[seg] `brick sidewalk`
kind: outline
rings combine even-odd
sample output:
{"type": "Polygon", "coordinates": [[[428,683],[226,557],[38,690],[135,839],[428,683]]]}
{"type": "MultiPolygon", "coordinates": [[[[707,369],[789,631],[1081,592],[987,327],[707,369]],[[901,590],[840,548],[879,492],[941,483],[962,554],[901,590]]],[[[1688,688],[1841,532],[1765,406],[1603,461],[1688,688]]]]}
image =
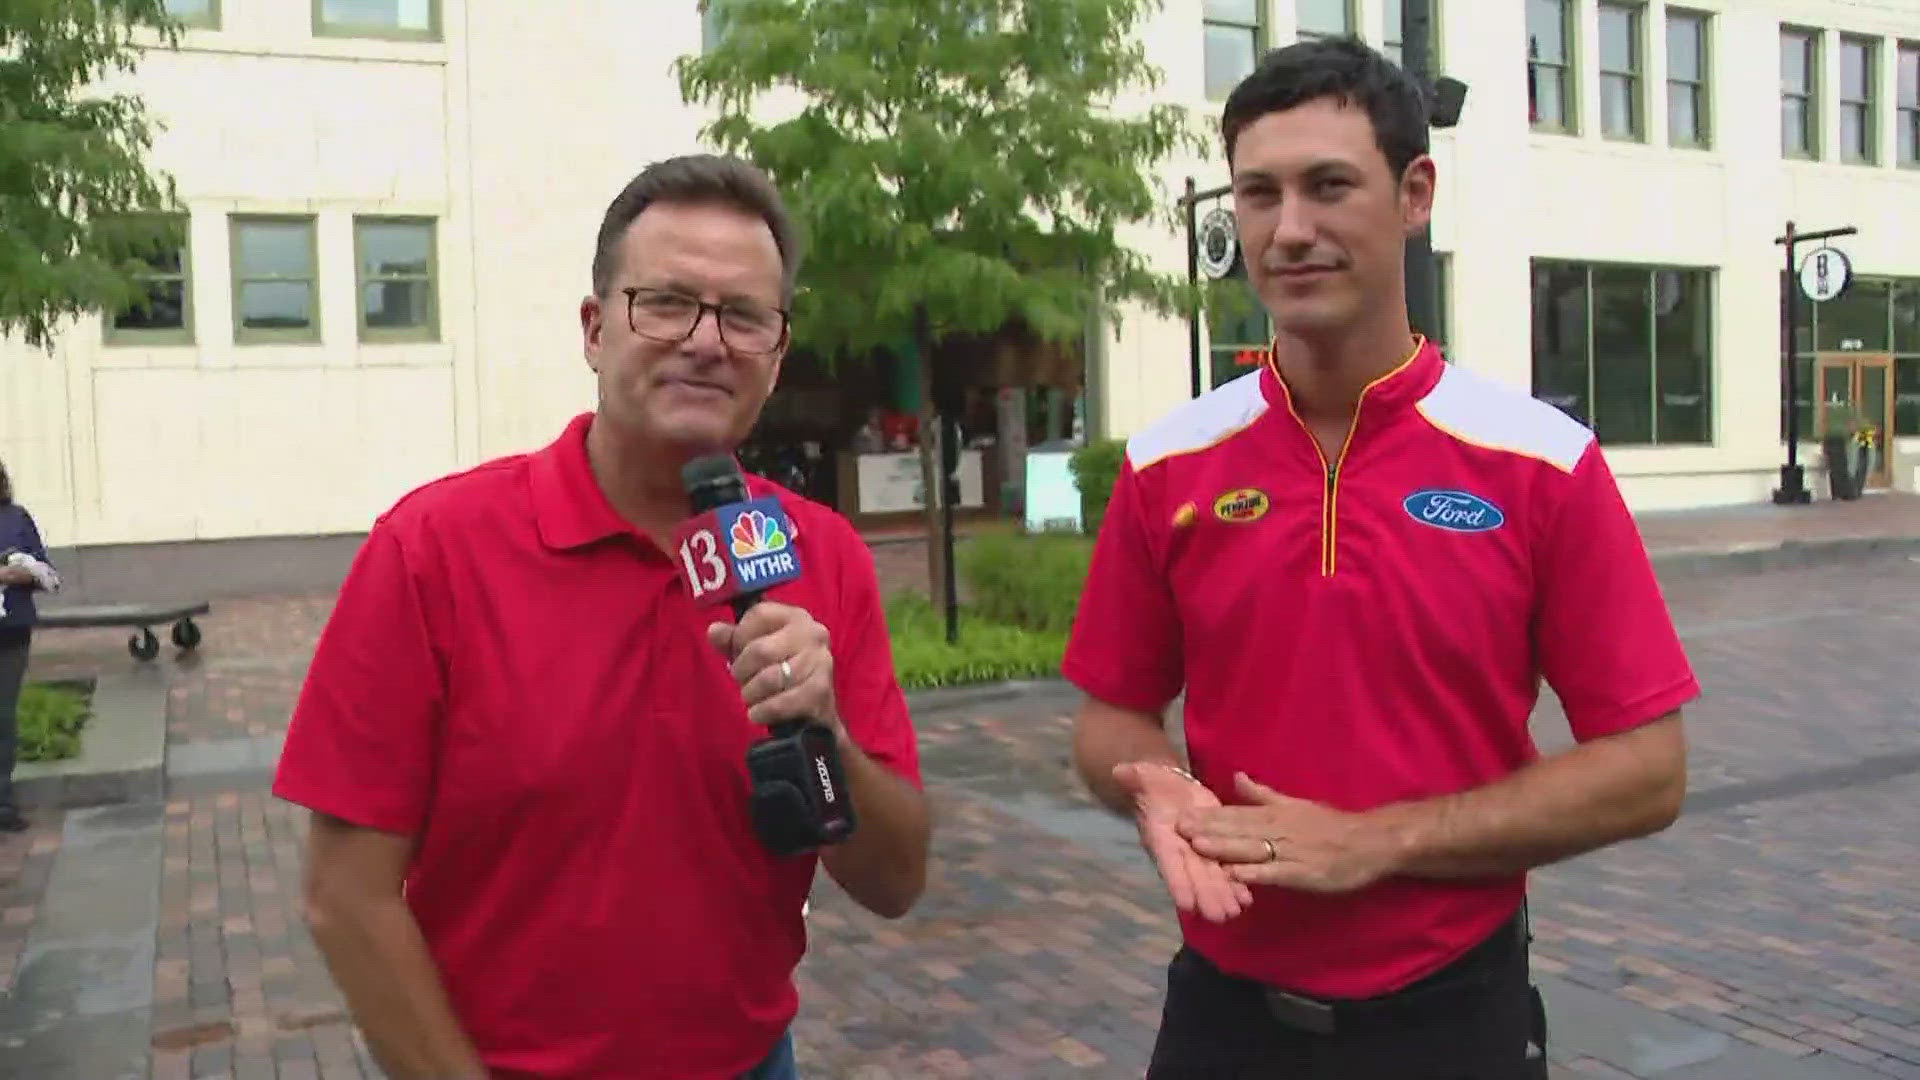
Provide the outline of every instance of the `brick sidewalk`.
{"type": "Polygon", "coordinates": [[[54,860],[59,851],[63,815],[56,812],[35,814],[29,831],[16,835],[0,835],[0,997],[10,992],[29,930],[37,913],[54,860]]]}
{"type": "MultiPolygon", "coordinates": [[[[1912,646],[1920,637],[1920,564],[1897,557],[1764,575],[1673,580],[1667,590],[1708,694],[1689,714],[1695,792],[1733,793],[1730,802],[1692,812],[1665,835],[1553,867],[1535,876],[1537,951],[1541,970],[1783,1054],[1856,1060],[1889,1077],[1920,1079],[1920,788],[1915,772],[1875,776],[1824,771],[1891,762],[1920,748],[1913,707],[1912,646]]],[[[935,877],[924,906],[893,924],[862,914],[823,877],[813,912],[814,946],[801,970],[803,1063],[814,1075],[853,1078],[944,1076],[1137,1076],[1157,1021],[1162,973],[1177,936],[1157,879],[1125,840],[1089,825],[1088,801],[1066,767],[1068,725],[1056,710],[1019,702],[921,715],[917,725],[938,814],[935,877]]],[[[155,975],[153,1077],[374,1077],[297,915],[302,812],[268,798],[263,782],[167,805],[155,975]]],[[[192,662],[172,667],[169,732],[174,743],[275,732],[282,724],[329,603],[324,597],[222,603],[206,621],[207,643],[192,662]]],[[[0,987],[6,987],[58,848],[59,814],[39,814],[32,834],[0,838],[0,987]]],[[[34,678],[130,665],[120,633],[88,631],[48,635],[37,645],[34,678]]],[[[1557,717],[1548,708],[1540,721],[1543,746],[1555,745],[1557,717]]]]}

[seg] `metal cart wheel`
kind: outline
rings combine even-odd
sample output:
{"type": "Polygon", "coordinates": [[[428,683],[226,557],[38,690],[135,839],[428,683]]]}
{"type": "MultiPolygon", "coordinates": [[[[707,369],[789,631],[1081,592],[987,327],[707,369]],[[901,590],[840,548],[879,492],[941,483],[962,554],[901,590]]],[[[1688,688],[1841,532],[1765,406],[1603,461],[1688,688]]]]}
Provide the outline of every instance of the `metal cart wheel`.
{"type": "Polygon", "coordinates": [[[150,628],[142,628],[141,632],[129,638],[128,647],[130,652],[137,660],[150,661],[158,655],[160,647],[160,641],[150,628]]]}

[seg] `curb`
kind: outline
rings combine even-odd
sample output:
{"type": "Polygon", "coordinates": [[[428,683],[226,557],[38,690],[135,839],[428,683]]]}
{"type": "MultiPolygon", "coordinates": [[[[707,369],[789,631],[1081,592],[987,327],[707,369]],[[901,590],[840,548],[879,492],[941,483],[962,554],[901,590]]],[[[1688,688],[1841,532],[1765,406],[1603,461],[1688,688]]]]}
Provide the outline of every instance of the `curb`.
{"type": "Polygon", "coordinates": [[[14,778],[15,799],[22,808],[68,809],[163,799],[167,693],[165,675],[157,669],[145,667],[98,676],[91,701],[92,714],[83,729],[81,754],[61,761],[23,763],[16,767],[14,778]]]}
{"type": "Polygon", "coordinates": [[[916,715],[954,711],[979,705],[1024,698],[1053,696],[1062,698],[1077,696],[1079,691],[1061,677],[1039,679],[987,682],[907,692],[905,696],[910,709],[916,715]]]}
{"type": "Polygon", "coordinates": [[[1710,572],[1762,573],[1866,560],[1882,556],[1920,554],[1920,536],[1882,536],[1878,537],[1850,537],[1717,548],[1678,549],[1652,554],[1650,558],[1657,573],[1700,574],[1710,572]]]}

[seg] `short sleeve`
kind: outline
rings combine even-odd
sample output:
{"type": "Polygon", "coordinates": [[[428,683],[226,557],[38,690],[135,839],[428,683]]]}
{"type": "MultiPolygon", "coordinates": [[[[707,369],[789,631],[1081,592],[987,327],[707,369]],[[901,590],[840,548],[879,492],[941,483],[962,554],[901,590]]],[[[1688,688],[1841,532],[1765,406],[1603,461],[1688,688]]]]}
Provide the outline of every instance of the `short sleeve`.
{"type": "Polygon", "coordinates": [[[1699,686],[1680,641],[1642,539],[1597,443],[1590,446],[1563,488],[1564,496],[1537,542],[1539,585],[1533,640],[1543,676],[1561,700],[1575,738],[1582,742],[1627,730],[1662,717],[1699,695],[1699,686]]]}
{"type": "Polygon", "coordinates": [[[845,528],[846,551],[840,585],[839,610],[831,644],[834,661],[835,693],[839,713],[848,734],[866,754],[917,786],[922,786],[916,738],[905,697],[898,681],[871,552],[849,526],[845,528]]]}
{"type": "Polygon", "coordinates": [[[1110,704],[1147,713],[1159,713],[1179,692],[1185,677],[1177,609],[1167,582],[1154,557],[1141,479],[1129,461],[1123,463],[1096,542],[1089,571],[1062,666],[1063,676],[1091,697],[1110,704]]]}
{"type": "Polygon", "coordinates": [[[421,581],[393,529],[384,521],[376,525],[356,556],[321,635],[290,722],[273,789],[275,796],[360,826],[411,836],[422,827],[431,791],[435,750],[446,700],[445,676],[429,628],[421,581]]]}

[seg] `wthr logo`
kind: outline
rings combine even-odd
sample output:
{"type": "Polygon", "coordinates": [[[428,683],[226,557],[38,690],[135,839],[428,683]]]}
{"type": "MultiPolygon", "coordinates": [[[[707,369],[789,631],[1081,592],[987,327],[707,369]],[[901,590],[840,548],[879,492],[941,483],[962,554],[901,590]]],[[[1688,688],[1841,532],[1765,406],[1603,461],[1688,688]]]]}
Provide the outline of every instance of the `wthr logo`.
{"type": "Polygon", "coordinates": [[[787,518],[776,497],[763,497],[722,507],[691,518],[679,527],[680,555],[692,597],[706,604],[723,603],[744,591],[761,591],[801,576],[795,527],[787,518]]]}
{"type": "Polygon", "coordinates": [[[759,510],[748,510],[736,518],[730,530],[732,555],[737,559],[768,555],[785,550],[789,543],[780,522],[759,510]]]}

